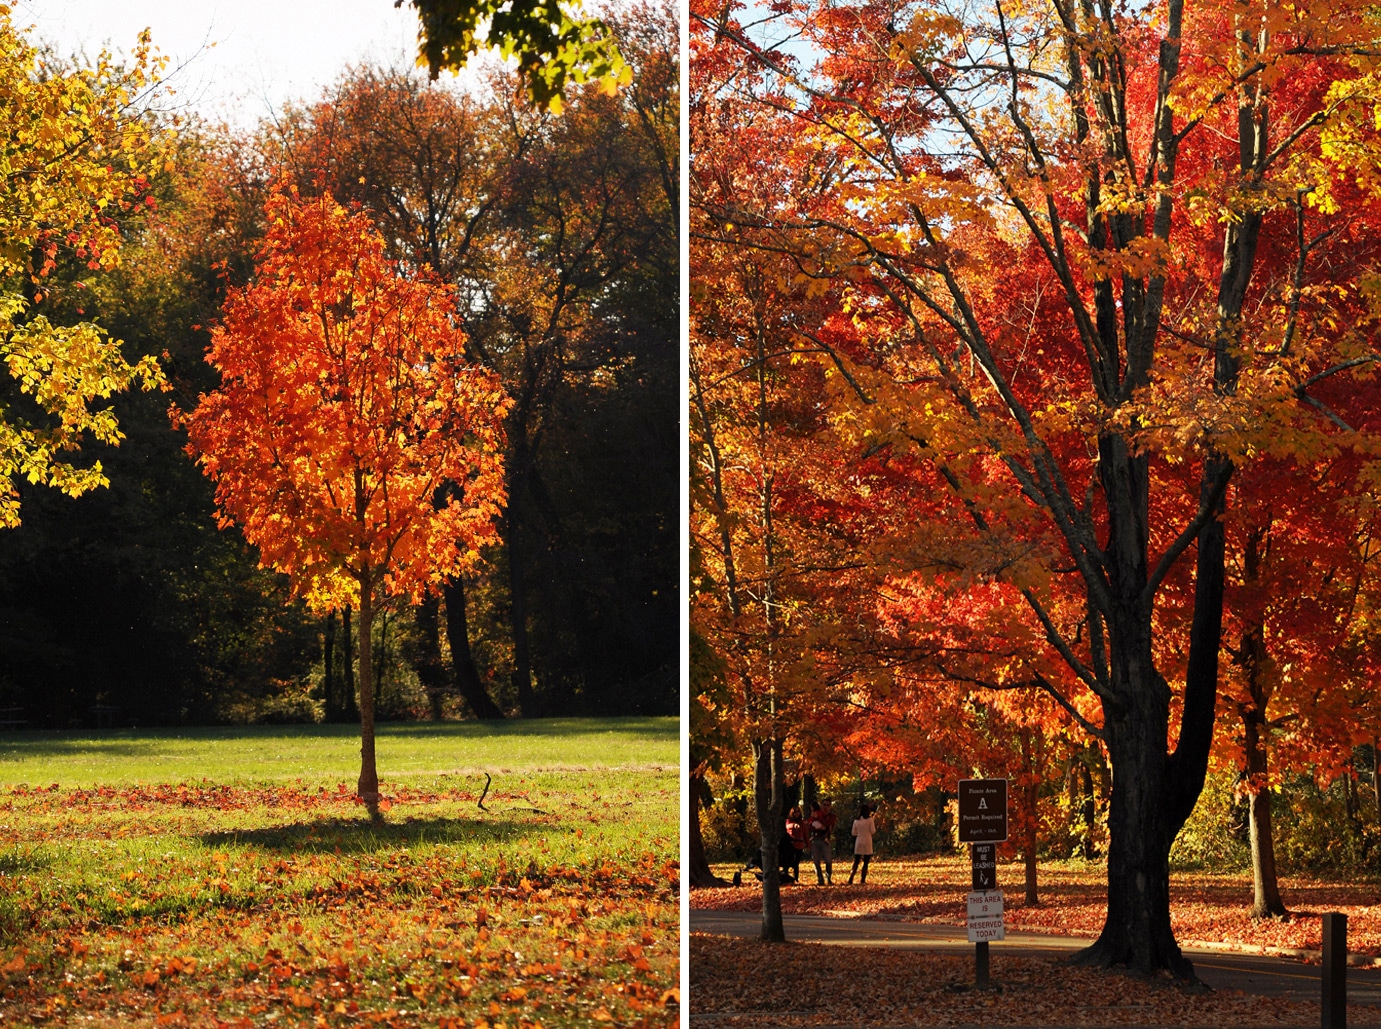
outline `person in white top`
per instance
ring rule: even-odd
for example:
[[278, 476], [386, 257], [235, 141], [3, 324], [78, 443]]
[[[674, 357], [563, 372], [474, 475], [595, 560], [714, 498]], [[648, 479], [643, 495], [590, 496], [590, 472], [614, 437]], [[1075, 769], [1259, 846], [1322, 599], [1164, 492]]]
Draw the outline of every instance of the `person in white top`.
[[853, 883], [855, 873], [859, 873], [861, 863], [860, 884], [865, 884], [869, 865], [873, 852], [873, 837], [876, 831], [876, 825], [874, 817], [874, 809], [865, 804], [860, 807], [860, 816], [853, 821], [852, 832], [855, 839], [854, 846], [854, 863], [847, 882]]

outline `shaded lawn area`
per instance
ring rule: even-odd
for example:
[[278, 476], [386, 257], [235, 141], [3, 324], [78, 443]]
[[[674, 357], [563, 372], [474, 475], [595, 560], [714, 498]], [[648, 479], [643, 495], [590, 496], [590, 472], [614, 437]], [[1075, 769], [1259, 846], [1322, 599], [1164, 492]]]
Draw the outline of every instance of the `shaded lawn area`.
[[[1347, 913], [1349, 951], [1381, 958], [1381, 886], [1374, 877], [1346, 881], [1283, 875], [1280, 889], [1291, 914], [1287, 920], [1252, 920], [1247, 914], [1252, 895], [1251, 870], [1235, 872], [1174, 872], [1171, 879], [1172, 925], [1181, 946], [1196, 942], [1227, 944], [1247, 949], [1266, 947], [1321, 949], [1321, 914], [1335, 910]], [[801, 884], [782, 887], [783, 910], [787, 913], [875, 917], [963, 926], [966, 919], [965, 895], [970, 888], [970, 863], [967, 854], [936, 857], [874, 860], [867, 885], [846, 885], [851, 859], [835, 863], [834, 886], [816, 886], [814, 868], [802, 862]], [[998, 864], [998, 886], [1004, 893], [1006, 929], [1094, 938], [1101, 930], [1106, 910], [1106, 872], [1102, 863], [1041, 862], [1038, 877], [1040, 906], [1024, 907], [1024, 868], [1019, 861]], [[743, 887], [691, 891], [690, 907], [748, 911], [761, 909], [761, 887], [747, 874]], [[717, 875], [730, 880], [737, 864], [714, 865]]]
[[[517, 722], [491, 739], [478, 725], [384, 726], [379, 752], [387, 810], [382, 824], [371, 823], [352, 795], [358, 739], [331, 726], [91, 734], [10, 733], [0, 747], [0, 950], [0, 1023], [100, 1026], [479, 1026], [675, 1025], [678, 1017], [678, 731], [675, 719], [540, 722], [530, 734]], [[485, 781], [482, 768], [494, 777], [483, 811], [477, 806]], [[290, 776], [294, 754], [302, 755], [302, 774]], [[343, 751], [328, 775], [319, 768]]]
[[[1072, 967], [1055, 960], [994, 956], [991, 973], [998, 990], [973, 990], [973, 957], [876, 948], [831, 946], [809, 943], [766, 944], [761, 941], [696, 933], [690, 937], [691, 1014], [700, 1029], [755, 1029], [761, 1027], [915, 1026], [1152, 1026], [1219, 1027], [1318, 1026], [1320, 1005], [1181, 986], [1168, 977], [1155, 979]], [[1381, 1011], [1356, 1005], [1348, 1008], [1348, 1024], [1357, 1028], [1381, 1025]]]

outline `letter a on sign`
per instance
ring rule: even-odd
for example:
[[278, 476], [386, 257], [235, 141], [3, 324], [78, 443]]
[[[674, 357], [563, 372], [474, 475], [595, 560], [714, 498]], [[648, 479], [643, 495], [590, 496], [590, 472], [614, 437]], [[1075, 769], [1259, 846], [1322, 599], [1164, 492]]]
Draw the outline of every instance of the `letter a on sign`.
[[978, 806], [980, 810], [987, 810], [987, 803], [986, 798], [981, 798]]

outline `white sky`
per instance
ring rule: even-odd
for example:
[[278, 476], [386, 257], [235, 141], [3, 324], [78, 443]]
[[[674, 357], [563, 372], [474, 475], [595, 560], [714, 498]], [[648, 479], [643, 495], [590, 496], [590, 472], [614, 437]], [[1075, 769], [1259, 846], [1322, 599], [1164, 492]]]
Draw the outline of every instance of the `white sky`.
[[417, 13], [409, 6], [395, 9], [391, 0], [16, 0], [13, 21], [17, 27], [33, 25], [33, 35], [53, 44], [60, 53], [96, 55], [104, 44], [118, 52], [129, 52], [143, 27], [151, 28], [153, 44], [171, 59], [167, 73], [177, 94], [172, 103], [185, 105], [214, 121], [224, 119], [234, 127], [248, 128], [290, 100], [315, 100], [324, 86], [334, 81], [348, 64], [369, 62], [410, 67], [416, 56]]

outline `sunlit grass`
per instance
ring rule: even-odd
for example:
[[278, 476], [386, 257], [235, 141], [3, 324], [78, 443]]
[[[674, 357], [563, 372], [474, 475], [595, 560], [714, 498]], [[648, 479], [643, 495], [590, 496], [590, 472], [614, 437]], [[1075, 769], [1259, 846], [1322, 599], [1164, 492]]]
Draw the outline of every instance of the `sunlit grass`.
[[[358, 773], [359, 726], [337, 725], [132, 729], [81, 732], [37, 731], [0, 733], [0, 783], [83, 785], [209, 779], [222, 783], [299, 779], [337, 781]], [[380, 776], [509, 773], [559, 769], [671, 769], [679, 762], [678, 723], [675, 718], [627, 718], [623, 719], [555, 719], [444, 723], [386, 723], [378, 726], [376, 747]]]
[[[382, 823], [371, 822], [353, 798], [350, 740], [331, 729], [202, 730], [173, 734], [17, 734], [5, 739], [0, 792], [0, 1022], [37, 1017], [100, 1025], [190, 1024], [441, 1025], [454, 1018], [493, 1025], [670, 1024], [676, 1020], [678, 795], [675, 721], [542, 722], [525, 734], [520, 724], [483, 734], [468, 726], [386, 727], [379, 760], [388, 807]], [[347, 760], [322, 770], [344, 747]]]

